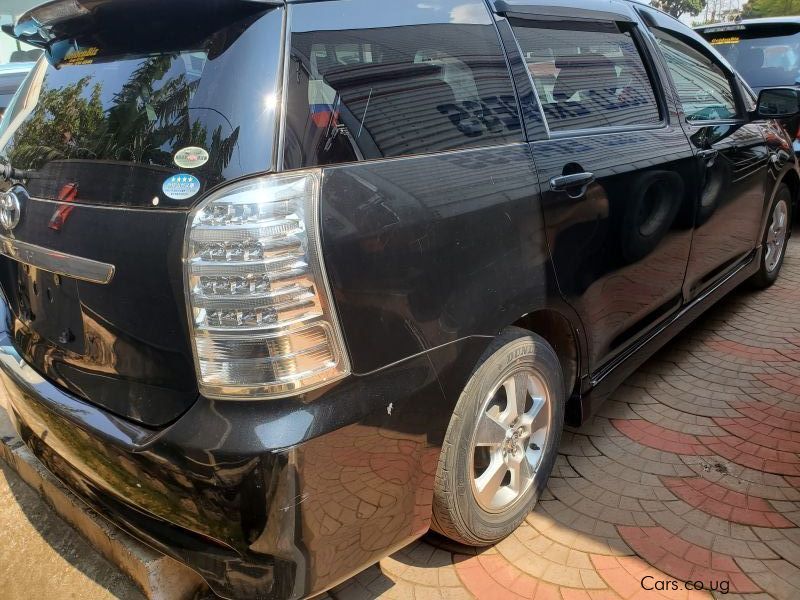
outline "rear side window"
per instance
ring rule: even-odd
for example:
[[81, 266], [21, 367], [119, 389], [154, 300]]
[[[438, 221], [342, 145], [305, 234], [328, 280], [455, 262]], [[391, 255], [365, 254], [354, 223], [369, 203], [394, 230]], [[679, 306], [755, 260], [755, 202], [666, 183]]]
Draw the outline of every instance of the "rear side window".
[[737, 111], [734, 93], [730, 82], [724, 70], [705, 52], [660, 29], [654, 29], [653, 32], [667, 64], [685, 113], [687, 121], [698, 121], [731, 119], [737, 117]]
[[466, 4], [457, 0], [438, 0], [434, 3], [399, 3], [382, 0], [351, 0], [292, 5], [291, 53], [287, 81], [287, 109], [284, 146], [284, 168], [296, 168], [503, 144], [522, 140], [521, 124], [507, 66], [491, 17], [483, 3]]
[[540, 100], [549, 128], [554, 131], [653, 124], [660, 122], [660, 114], [651, 82], [631, 32], [612, 22], [591, 24], [566, 22], [555, 24], [516, 20], [512, 24]]

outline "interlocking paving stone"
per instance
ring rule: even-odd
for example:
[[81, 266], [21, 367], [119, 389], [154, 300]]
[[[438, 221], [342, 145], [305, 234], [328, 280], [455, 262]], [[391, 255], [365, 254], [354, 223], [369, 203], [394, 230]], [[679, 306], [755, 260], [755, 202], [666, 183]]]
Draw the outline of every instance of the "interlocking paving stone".
[[[519, 529], [492, 549], [464, 548], [435, 536], [417, 542], [329, 592], [339, 600], [387, 598], [610, 600], [638, 600], [716, 598], [751, 600], [792, 600], [800, 598], [800, 281], [800, 247], [790, 246], [781, 280], [769, 290], [758, 292], [742, 289], [722, 301], [630, 377], [583, 427], [564, 431], [554, 474], [538, 505]], [[678, 590], [644, 590], [643, 581], [678, 581]], [[704, 591], [686, 590], [683, 581], [703, 581]], [[730, 593], [709, 592], [710, 584], [729, 584]], [[360, 467], [359, 452], [353, 453], [351, 468]], [[381, 500], [360, 495], [363, 502], [379, 505]]]

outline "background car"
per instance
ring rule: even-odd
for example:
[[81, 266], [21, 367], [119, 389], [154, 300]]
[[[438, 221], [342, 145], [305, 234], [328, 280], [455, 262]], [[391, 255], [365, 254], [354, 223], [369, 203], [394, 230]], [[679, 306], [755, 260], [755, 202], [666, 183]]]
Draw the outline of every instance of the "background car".
[[[17, 90], [34, 65], [42, 51], [5, 35], [0, 34], [0, 119], [2, 117]], [[36, 0], [4, 0], [0, 5], [0, 26], [10, 26], [15, 16], [20, 14], [40, 3]]]
[[11, 100], [19, 87], [34, 65], [34, 62], [20, 62], [0, 65], [0, 119], [2, 117]]
[[[702, 26], [695, 29], [721, 53], [756, 92], [768, 87], [791, 86], [800, 86], [800, 16], [789, 16], [769, 18], [749, 19], [738, 22]], [[794, 145], [796, 151], [800, 151], [800, 124], [796, 118], [790, 125], [790, 130], [795, 138]]]

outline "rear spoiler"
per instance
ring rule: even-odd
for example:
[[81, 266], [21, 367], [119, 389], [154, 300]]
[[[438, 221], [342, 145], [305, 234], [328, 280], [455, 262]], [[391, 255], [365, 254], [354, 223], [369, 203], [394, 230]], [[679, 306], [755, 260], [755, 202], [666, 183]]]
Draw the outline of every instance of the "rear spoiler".
[[[39, 48], [47, 49], [52, 42], [65, 39], [85, 29], [93, 20], [94, 16], [107, 10], [143, 9], [145, 5], [156, 3], [146, 0], [51, 0], [28, 11], [19, 17], [13, 25], [3, 25], [1, 31], [20, 41]], [[194, 0], [193, 6], [232, 4], [236, 3], [249, 4], [260, 4], [268, 6], [281, 6], [285, 4], [285, 0]], [[164, 2], [170, 0], [161, 0], [162, 6]]]

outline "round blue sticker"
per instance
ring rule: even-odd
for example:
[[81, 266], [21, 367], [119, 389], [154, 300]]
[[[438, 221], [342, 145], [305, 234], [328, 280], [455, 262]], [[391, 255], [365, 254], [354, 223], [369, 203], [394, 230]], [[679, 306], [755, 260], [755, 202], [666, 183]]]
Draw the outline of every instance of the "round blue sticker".
[[177, 174], [164, 181], [162, 188], [164, 195], [172, 199], [180, 200], [190, 198], [199, 192], [201, 185], [199, 180], [191, 174]]

